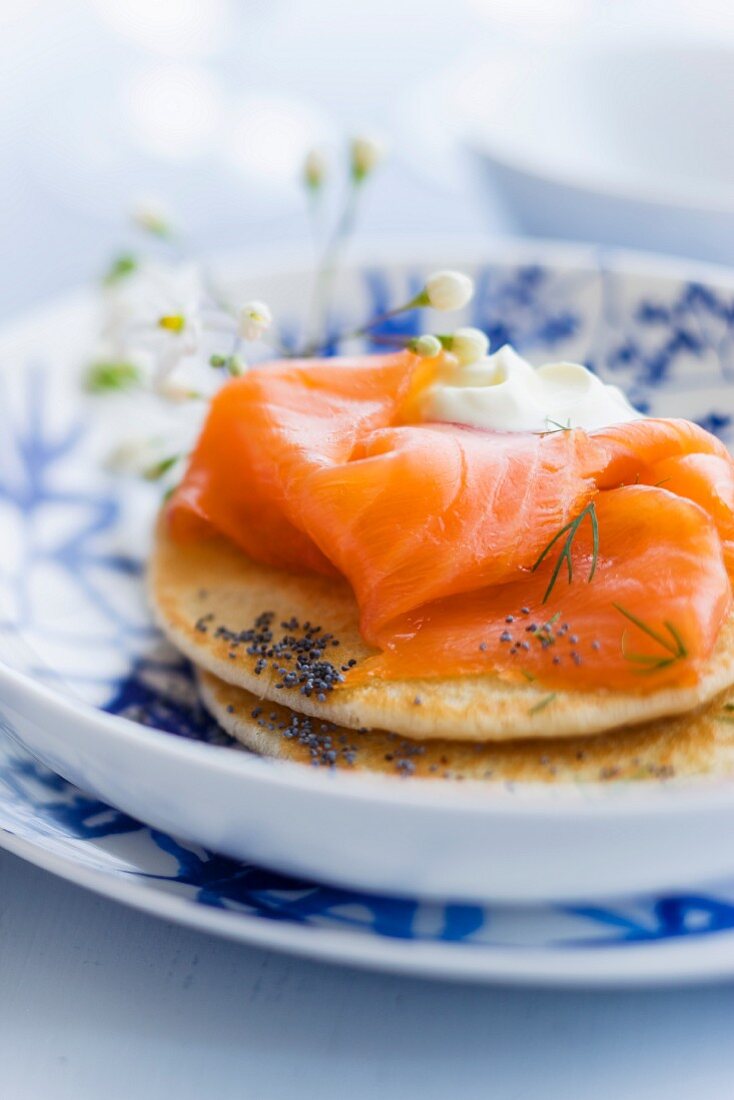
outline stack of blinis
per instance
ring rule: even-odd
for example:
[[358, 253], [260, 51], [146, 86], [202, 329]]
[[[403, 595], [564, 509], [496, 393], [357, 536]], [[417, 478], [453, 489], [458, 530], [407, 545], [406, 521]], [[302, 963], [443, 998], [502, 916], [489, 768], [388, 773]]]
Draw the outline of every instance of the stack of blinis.
[[159, 518], [149, 577], [152, 603], [163, 631], [197, 667], [202, 700], [228, 732], [255, 752], [310, 764], [438, 780], [647, 781], [729, 770], [734, 764], [734, 631], [731, 579], [734, 562], [734, 463], [722, 442], [688, 420], [640, 419], [592, 431], [568, 426], [544, 432], [491, 431], [423, 419], [421, 398], [442, 364], [402, 352], [353, 360], [291, 361], [264, 366], [228, 383], [215, 397], [184, 478]]

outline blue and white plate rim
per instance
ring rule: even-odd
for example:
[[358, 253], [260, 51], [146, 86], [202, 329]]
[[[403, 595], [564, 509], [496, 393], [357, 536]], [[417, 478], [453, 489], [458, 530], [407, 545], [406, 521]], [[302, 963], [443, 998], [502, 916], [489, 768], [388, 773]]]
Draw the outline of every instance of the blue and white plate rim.
[[646, 988], [720, 982], [734, 977], [734, 931], [692, 942], [686, 939], [588, 949], [503, 948], [384, 938], [362, 933], [269, 922], [254, 916], [214, 909], [155, 890], [135, 882], [79, 866], [75, 861], [44, 851], [40, 846], [0, 829], [0, 847], [31, 864], [90, 891], [158, 918], [254, 947], [276, 950], [310, 959], [419, 977], [470, 982], [560, 988]]

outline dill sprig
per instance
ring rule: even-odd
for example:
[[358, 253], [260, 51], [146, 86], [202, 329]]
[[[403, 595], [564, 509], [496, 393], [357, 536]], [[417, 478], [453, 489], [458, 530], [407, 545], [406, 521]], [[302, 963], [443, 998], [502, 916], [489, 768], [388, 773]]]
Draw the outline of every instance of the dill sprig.
[[544, 710], [550, 703], [554, 701], [557, 696], [557, 693], [552, 693], [545, 696], [529, 709], [528, 713], [532, 715]]
[[572, 427], [570, 417], [565, 425], [547, 416], [545, 419], [546, 424], [554, 425], [552, 429], [547, 429], [541, 433], [542, 435], [555, 434], [562, 432], [571, 431]]
[[592, 536], [592, 562], [588, 582], [592, 581], [597, 566], [599, 546], [599, 536], [598, 521], [594, 501], [590, 501], [577, 517], [562, 528], [553, 538], [542, 552], [532, 567], [534, 573], [548, 555], [557, 542], [565, 535], [567, 535], [542, 600], [542, 604], [546, 602], [552, 592], [561, 570], [564, 562], [566, 563], [569, 583], [573, 581], [573, 569], [571, 553], [574, 538], [583, 520], [588, 516], [591, 522]]
[[651, 654], [628, 653], [625, 649], [626, 631], [622, 639], [622, 649], [625, 659], [642, 666], [638, 671], [642, 674], [652, 673], [669, 667], [679, 660], [688, 656], [688, 651], [676, 627], [667, 620], [663, 624], [671, 638], [657, 630], [618, 603], [613, 603], [614, 608], [638, 628], [646, 634], [665, 650], [667, 654], [657, 657]]

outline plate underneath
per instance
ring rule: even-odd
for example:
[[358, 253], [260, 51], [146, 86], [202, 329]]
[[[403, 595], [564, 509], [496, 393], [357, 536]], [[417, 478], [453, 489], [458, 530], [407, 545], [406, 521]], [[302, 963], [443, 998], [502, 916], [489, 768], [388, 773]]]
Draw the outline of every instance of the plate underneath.
[[[516, 907], [439, 904], [361, 894], [290, 878], [268, 869], [218, 856], [148, 827], [76, 788], [36, 761], [6, 734], [0, 734], [0, 847], [80, 885], [158, 916], [243, 942], [344, 963], [426, 976], [489, 982], [598, 987], [657, 985], [719, 979], [734, 974], [734, 880], [704, 891], [638, 898], [606, 905]], [[164, 715], [157, 699], [151, 719], [173, 723], [181, 718], [174, 706]]]

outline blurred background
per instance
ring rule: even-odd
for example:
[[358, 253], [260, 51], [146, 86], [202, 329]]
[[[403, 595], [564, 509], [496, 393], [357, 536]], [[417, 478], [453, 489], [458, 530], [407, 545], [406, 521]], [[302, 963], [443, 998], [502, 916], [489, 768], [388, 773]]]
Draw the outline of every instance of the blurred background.
[[734, 141], [730, 107], [734, 100], [734, 7], [726, 0], [369, 0], [0, 0], [0, 238], [6, 258], [0, 282], [0, 315], [5, 316], [98, 273], [126, 238], [126, 217], [133, 203], [153, 198], [166, 204], [198, 250], [208, 251], [307, 241], [308, 229], [298, 174], [303, 155], [312, 145], [335, 151], [355, 132], [380, 136], [392, 154], [365, 196], [360, 238], [451, 234], [488, 240], [515, 233], [584, 238], [734, 262]]

